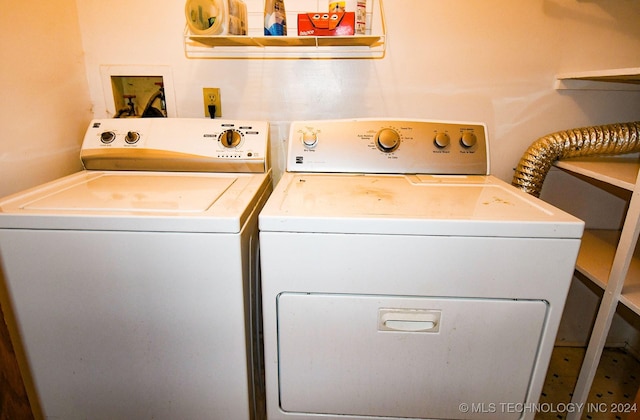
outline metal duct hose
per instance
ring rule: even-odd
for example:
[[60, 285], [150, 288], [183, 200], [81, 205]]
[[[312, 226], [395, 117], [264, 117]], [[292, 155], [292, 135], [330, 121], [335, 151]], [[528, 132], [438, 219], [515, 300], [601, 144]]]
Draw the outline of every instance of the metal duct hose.
[[538, 198], [545, 178], [555, 160], [568, 158], [604, 155], [616, 155], [636, 152], [640, 152], [640, 121], [625, 123], [620, 123], [579, 128], [553, 133], [540, 138], [533, 143], [523, 155], [517, 167], [512, 181], [513, 185]]

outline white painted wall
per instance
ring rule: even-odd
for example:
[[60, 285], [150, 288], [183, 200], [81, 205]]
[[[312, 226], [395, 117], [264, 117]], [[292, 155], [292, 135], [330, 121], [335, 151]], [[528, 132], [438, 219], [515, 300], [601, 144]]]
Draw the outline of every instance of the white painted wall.
[[[640, 94], [636, 92], [558, 91], [553, 89], [554, 75], [561, 72], [640, 66], [640, 2], [599, 0], [448, 0], [384, 0], [388, 34], [387, 55], [377, 60], [235, 60], [189, 59], [184, 56], [182, 37], [185, 21], [183, 0], [156, 1], [152, 0], [77, 0], [92, 103], [97, 117], [107, 117], [99, 72], [100, 65], [170, 65], [173, 73], [178, 117], [202, 117], [202, 86], [221, 87], [223, 118], [269, 119], [279, 128], [273, 141], [279, 148], [286, 137], [286, 122], [298, 119], [362, 117], [397, 117], [480, 121], [488, 123], [492, 144], [492, 173], [510, 181], [515, 166], [527, 146], [538, 137], [557, 130], [593, 124], [640, 120]], [[246, 0], [249, 8], [261, 10], [261, 0]]]
[[0, 197], [76, 171], [80, 168], [79, 152], [82, 136], [92, 115], [75, 0], [58, 0], [54, 2], [3, 2], [0, 14]]

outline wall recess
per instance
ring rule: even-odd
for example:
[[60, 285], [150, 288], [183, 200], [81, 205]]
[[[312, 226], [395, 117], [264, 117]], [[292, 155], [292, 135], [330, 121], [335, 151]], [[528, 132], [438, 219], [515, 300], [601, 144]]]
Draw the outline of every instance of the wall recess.
[[172, 74], [169, 66], [138, 66], [104, 65], [100, 67], [103, 90], [108, 117], [118, 118], [125, 117], [177, 117], [175, 97]]

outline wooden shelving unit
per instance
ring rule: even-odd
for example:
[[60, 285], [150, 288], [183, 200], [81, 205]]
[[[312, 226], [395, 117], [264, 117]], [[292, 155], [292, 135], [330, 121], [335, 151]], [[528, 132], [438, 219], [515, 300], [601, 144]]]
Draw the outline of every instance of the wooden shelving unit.
[[[631, 249], [618, 249], [622, 231], [614, 230], [591, 230], [587, 229], [583, 236], [581, 248], [575, 269], [605, 291], [611, 281], [610, 274], [613, 270], [613, 265], [617, 252], [623, 253], [631, 258], [623, 280], [623, 286], [619, 297], [619, 301], [640, 316], [640, 252], [634, 252], [635, 247]], [[640, 160], [636, 158], [596, 158], [592, 159], [568, 160], [556, 162], [556, 166], [568, 172], [581, 175], [634, 192], [640, 185], [636, 184], [640, 167]], [[640, 220], [629, 220], [628, 214], [624, 226], [636, 230], [636, 224], [640, 224]]]
[[[640, 253], [635, 251], [640, 231], [640, 159], [636, 157], [622, 157], [616, 156], [556, 161], [555, 166], [582, 179], [586, 180], [599, 188], [618, 188], [629, 192], [623, 196], [630, 197], [621, 230], [585, 230], [576, 265], [576, 271], [603, 290], [603, 294], [584, 359], [572, 397], [572, 403], [581, 404], [586, 402], [618, 304], [624, 305], [636, 314], [640, 316]], [[610, 69], [560, 74], [556, 76], [555, 89], [640, 91], [640, 66], [630, 68]], [[581, 412], [567, 414], [567, 420], [580, 420]]]
[[[368, 0], [366, 17], [367, 27], [365, 35], [316, 37], [310, 36], [297, 36], [297, 14], [310, 12], [315, 10], [287, 10], [287, 18], [288, 36], [265, 37], [263, 33], [263, 10], [248, 10], [248, 35], [197, 35], [191, 34], [187, 25], [182, 36], [186, 58], [239, 59], [294, 59], [309, 58], [313, 59], [324, 58], [358, 58], [362, 59], [383, 58], [386, 50], [386, 27], [383, 4], [383, 0]], [[322, 7], [327, 8], [327, 2], [317, 1], [314, 7], [318, 10]]]
[[[618, 304], [624, 305], [640, 316], [640, 254], [635, 250], [640, 230], [640, 160], [636, 157], [622, 157], [602, 158], [569, 159], [556, 162], [554, 165], [566, 172], [587, 180], [593, 180], [593, 185], [609, 185], [631, 192], [622, 230], [585, 230], [576, 266], [577, 271], [603, 290], [603, 295], [572, 399], [572, 403], [581, 404], [586, 402]], [[567, 419], [579, 420], [581, 413], [569, 413]]]

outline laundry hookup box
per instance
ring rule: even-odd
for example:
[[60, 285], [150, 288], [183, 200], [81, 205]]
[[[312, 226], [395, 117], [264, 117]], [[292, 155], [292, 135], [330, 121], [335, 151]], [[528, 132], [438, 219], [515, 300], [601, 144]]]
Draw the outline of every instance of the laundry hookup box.
[[323, 13], [313, 12], [309, 13], [298, 14], [298, 36], [348, 36], [354, 34], [355, 22], [355, 12], [345, 12]]

